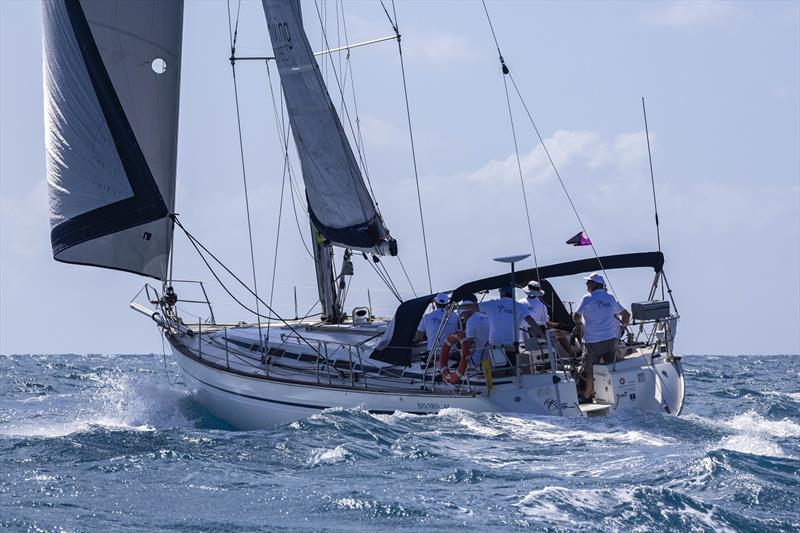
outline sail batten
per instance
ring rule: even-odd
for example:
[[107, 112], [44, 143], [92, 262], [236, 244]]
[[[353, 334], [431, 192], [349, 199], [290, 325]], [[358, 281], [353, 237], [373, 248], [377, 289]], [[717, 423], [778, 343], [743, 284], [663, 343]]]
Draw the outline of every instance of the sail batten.
[[392, 255], [396, 254], [396, 245], [389, 233], [366, 186], [351, 146], [327, 89], [302, 24], [301, 8], [298, 0], [262, 0], [275, 59], [278, 69], [296, 148], [301, 164], [311, 220], [326, 239], [335, 245]]
[[51, 240], [54, 257], [58, 261], [110, 268], [165, 279], [172, 238], [171, 222], [167, 217], [174, 209], [180, 66], [183, 10], [182, 1], [151, 1], [53, 0], [44, 3], [44, 53], [45, 133], [50, 200]]

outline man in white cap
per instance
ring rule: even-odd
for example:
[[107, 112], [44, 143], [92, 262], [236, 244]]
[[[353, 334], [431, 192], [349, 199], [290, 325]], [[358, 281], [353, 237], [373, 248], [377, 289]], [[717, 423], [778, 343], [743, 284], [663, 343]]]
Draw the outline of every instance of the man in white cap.
[[533, 280], [527, 284], [525, 289], [526, 299], [520, 299], [519, 303], [527, 308], [527, 313], [519, 324], [522, 329], [526, 326], [525, 322], [532, 318], [537, 327], [529, 326], [528, 330], [530, 337], [544, 338], [545, 330], [550, 330], [552, 338], [562, 347], [565, 353], [571, 357], [577, 355], [566, 336], [564, 331], [558, 328], [559, 323], [551, 321], [547, 307], [541, 299], [545, 293], [542, 289], [539, 281]]
[[439, 336], [436, 335], [444, 319], [446, 308], [449, 301], [448, 295], [444, 293], [438, 293], [433, 300], [434, 310], [429, 313], [424, 315], [417, 329], [415, 337], [415, 341], [427, 340], [427, 347], [429, 352], [433, 349], [435, 344], [448, 336], [457, 330], [458, 326], [458, 319], [455, 313], [450, 314]]
[[[520, 314], [524, 317], [530, 317], [540, 328], [540, 332], [531, 328], [532, 336], [539, 336], [536, 334], [543, 334], [544, 328], [551, 327], [555, 324], [550, 321], [548, 310], [545, 304], [541, 301], [541, 297], [545, 294], [541, 287], [540, 282], [533, 280], [526, 285], [525, 292], [527, 297], [518, 301], [526, 312]], [[522, 321], [520, 326], [524, 327]]]
[[585, 350], [583, 369], [582, 373], [584, 382], [583, 401], [590, 401], [594, 391], [593, 374], [593, 366], [600, 361], [607, 363], [614, 362], [619, 339], [630, 319], [630, 313], [621, 306], [614, 296], [607, 292], [605, 281], [602, 275], [595, 272], [585, 278], [588, 292], [581, 300], [577, 309], [574, 314], [576, 336], [583, 338]]
[[465, 333], [465, 338], [461, 341], [470, 343], [471, 354], [469, 366], [473, 368], [481, 364], [481, 360], [488, 355], [488, 351], [490, 331], [490, 321], [486, 314], [480, 312], [476, 297], [473, 295], [468, 295], [462, 299], [459, 305], [459, 312]]

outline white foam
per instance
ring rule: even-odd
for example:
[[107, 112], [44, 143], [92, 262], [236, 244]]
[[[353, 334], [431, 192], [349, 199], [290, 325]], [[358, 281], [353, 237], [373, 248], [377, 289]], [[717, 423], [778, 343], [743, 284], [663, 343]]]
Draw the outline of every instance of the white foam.
[[339, 445], [332, 449], [325, 449], [317, 450], [313, 452], [309, 462], [313, 465], [322, 464], [334, 464], [347, 461], [350, 456], [350, 454], [343, 445]]
[[370, 509], [373, 507], [373, 503], [369, 501], [356, 499], [354, 498], [346, 497], [344, 498], [339, 498], [334, 500], [334, 503], [338, 508], [343, 509], [355, 510]]
[[[571, 517], [575, 507], [588, 513], [594, 513], [598, 509], [604, 509], [625, 503], [634, 502], [631, 489], [600, 490], [596, 489], [578, 489], [555, 486], [547, 486], [541, 489], [529, 492], [517, 505], [523, 514], [575, 526], [581, 524]], [[557, 504], [563, 503], [564, 509]]]
[[754, 411], [749, 411], [732, 417], [732, 418], [719, 421], [696, 416], [692, 417], [721, 430], [734, 433], [722, 438], [718, 444], [710, 449], [726, 449], [749, 454], [778, 457], [786, 457], [785, 452], [775, 440], [783, 438], [800, 437], [800, 425], [787, 418], [779, 420], [771, 420], [766, 418]]
[[786, 418], [779, 420], [771, 420], [767, 419], [752, 410], [748, 412], [734, 417], [723, 423], [728, 427], [738, 431], [741, 431], [753, 434], [759, 434], [782, 438], [800, 436], [800, 425]]
[[178, 401], [187, 395], [185, 391], [164, 386], [144, 383], [140, 380], [136, 380], [123, 372], [103, 378], [99, 389], [91, 388], [85, 389], [81, 395], [74, 399], [73, 412], [65, 416], [61, 414], [58, 421], [53, 420], [55, 413], [48, 418], [25, 419], [8, 423], [0, 429], [0, 435], [6, 436], [55, 438], [83, 432], [93, 431], [99, 428], [115, 431], [151, 431], [179, 427], [194, 427], [194, 423], [178, 410]]
[[657, 436], [639, 430], [607, 431], [615, 427], [612, 425], [603, 425], [597, 421], [588, 422], [584, 419], [550, 419], [553, 423], [539, 419], [496, 415], [498, 426], [504, 428], [513, 438], [558, 443], [565, 443], [578, 441], [599, 442], [607, 441], [628, 444], [640, 444], [659, 447], [673, 445], [677, 441], [671, 437]]
[[800, 392], [788, 392], [770, 391], [766, 391], [765, 394], [770, 396], [774, 396], [788, 398], [794, 401], [800, 401]]
[[734, 435], [734, 436], [723, 438], [719, 445], [719, 448], [756, 455], [779, 457], [784, 457], [785, 454], [779, 445], [767, 439], [751, 435]]

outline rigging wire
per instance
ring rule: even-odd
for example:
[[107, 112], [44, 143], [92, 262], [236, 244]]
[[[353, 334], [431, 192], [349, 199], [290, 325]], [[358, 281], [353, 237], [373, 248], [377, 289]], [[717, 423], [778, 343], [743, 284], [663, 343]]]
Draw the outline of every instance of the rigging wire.
[[[170, 217], [174, 222], [184, 233], [198, 254], [213, 276], [227, 294], [243, 308], [248, 311], [255, 314], [260, 318], [265, 318], [269, 320], [277, 320], [281, 322], [319, 356], [324, 358], [321, 353], [286, 320], [279, 315], [275, 310], [260, 298], [250, 287], [188, 231], [180, 222], [175, 214]], [[266, 307], [271, 315], [262, 315], [253, 310], [236, 297], [224, 283], [208, 261], [203, 252], [207, 254], [218, 264], [235, 280], [260, 302]]]
[[366, 253], [362, 252], [362, 256], [375, 272], [376, 274], [387, 287], [394, 297], [398, 299], [402, 303], [402, 298], [400, 295], [391, 279], [386, 277], [382, 271], [376, 267], [375, 263], [381, 260], [375, 261], [376, 257], [374, 253], [371, 260]]
[[417, 294], [415, 289], [408, 274], [400, 256], [398, 254], [397, 258], [406, 279], [411, 289], [411, 290], [415, 297], [417, 297]]
[[[652, 158], [648, 124], [644, 97], [642, 97], [642, 105], [643, 113], [646, 135], [651, 183], [653, 198], [655, 221], [657, 239], [658, 251], [661, 252], [661, 243], [659, 219], [655, 184], [654, 179], [653, 165]], [[665, 300], [665, 288], [663, 282], [661, 285], [662, 300]]]
[[[380, 213], [376, 195], [372, 187], [371, 177], [367, 162], [365, 145], [363, 139], [360, 124], [360, 117], [357, 104], [354, 75], [352, 67], [351, 56], [351, 51], [348, 47], [346, 57], [345, 86], [348, 78], [349, 78], [355, 116], [356, 132], [356, 137], [355, 141], [360, 155], [364, 173], [370, 193], [376, 202], [376, 207]], [[342, 26], [345, 42], [345, 46], [350, 47], [349, 38], [344, 10], [344, 3], [340, 2], [342, 17]], [[342, 106], [344, 106], [344, 96], [342, 96]]]
[[506, 76], [510, 75], [510, 71], [505, 62], [486, 6], [485, 1], [483, 1], [483, 6], [486, 13], [492, 35], [494, 39], [500, 61], [504, 90], [510, 125], [514, 146], [517, 167], [523, 199], [532, 252], [536, 274], [536, 278], [540, 281], [538, 259], [536, 250], [531, 218], [524, 178], [519, 151], [518, 142], [511, 103]]
[[516, 160], [520, 183], [523, 194], [523, 200], [529, 234], [536, 273], [536, 277], [540, 282], [538, 259], [535, 244], [530, 211], [520, 158], [517, 138], [510, 99], [508, 91], [508, 85], [506, 79], [506, 75], [510, 72], [503, 61], [502, 55], [500, 55], [501, 63], [503, 66], [503, 81], [505, 94], [513, 140]]
[[[284, 166], [279, 203], [278, 217], [276, 235], [274, 256], [273, 261], [271, 282], [269, 304], [271, 306], [273, 305], [273, 301], [277, 267], [277, 263], [282, 222], [282, 212], [285, 188], [287, 176], [287, 165], [284, 161]], [[267, 323], [267, 338], [269, 338], [270, 320]]]
[[[314, 3], [321, 28], [322, 36], [325, 48], [330, 49], [331, 47], [328, 41], [327, 33], [318, 1], [314, 0]], [[335, 81], [340, 94], [344, 94], [344, 89], [337, 70], [331, 58], [330, 61], [330, 70], [333, 72]], [[356, 137], [355, 131], [349, 111], [348, 107], [345, 102], [343, 110], [349, 126], [352, 137]], [[369, 189], [367, 191], [370, 201], [379, 216], [381, 216], [375, 198], [371, 195]], [[363, 167], [363, 155], [359, 146], [356, 142], [356, 149], [359, 160]], [[370, 211], [370, 208], [365, 209], [361, 195], [356, 194], [363, 211], [366, 213]], [[355, 176], [351, 172], [351, 179], [356, 190], [358, 190], [358, 185]], [[322, 89], [327, 92], [327, 86]], [[323, 62], [323, 66], [329, 63]], [[347, 141], [342, 140], [343, 143]]]
[[[590, 237], [588, 232], [561, 175], [554, 161], [526, 103], [513, 76], [509, 71], [507, 75], [511, 81], [515, 91], [538, 138], [545, 154], [555, 174], [577, 220], [583, 232]], [[615, 293], [614, 289], [607, 272], [604, 267], [593, 241], [590, 245], [595, 258], [604, 274], [608, 285], [612, 293]], [[497, 50], [500, 50], [498, 41], [485, 0], [482, 1], [484, 9]]]
[[[244, 191], [247, 223], [252, 271], [256, 302], [256, 316], [260, 316], [258, 290], [252, 231], [251, 219], [244, 152], [238, 91], [238, 84], [236, 76], [235, 61], [232, 59], [231, 64], [233, 80], [238, 134]], [[241, 0], [239, 0], [239, 4], [237, 10], [235, 27], [231, 31], [231, 19], [230, 0], [227, 3], [227, 8], [230, 42], [231, 54], [231, 58], [235, 57], [235, 48], [238, 35], [238, 29]], [[263, 339], [260, 318], [257, 318], [258, 323], [259, 341], [263, 345]]]
[[313, 255], [305, 240], [304, 234], [300, 226], [295, 199], [293, 173], [289, 151], [289, 138], [291, 126], [287, 127], [284, 115], [283, 102], [282, 97], [280, 100], [281, 105], [279, 110], [276, 101], [277, 100], [274, 89], [268, 60], [266, 63], [266, 68], [274, 116], [276, 124], [276, 128], [280, 133], [280, 142], [284, 157], [284, 177], [288, 171], [290, 183], [290, 192], [292, 199], [292, 205], [296, 224], [303, 246], [309, 255], [313, 260]]
[[392, 0], [392, 11], [394, 18], [389, 14], [383, 0], [380, 0], [381, 5], [396, 35], [403, 87], [405, 107], [411, 151], [417, 197], [423, 244], [425, 254], [426, 268], [429, 287], [429, 293], [433, 293], [429, 254], [428, 250], [426, 230], [424, 219], [420, 188], [418, 167], [416, 153], [410, 110], [406, 75], [404, 65], [404, 60], [402, 51], [401, 36], [398, 26], [396, 8], [394, 0]]

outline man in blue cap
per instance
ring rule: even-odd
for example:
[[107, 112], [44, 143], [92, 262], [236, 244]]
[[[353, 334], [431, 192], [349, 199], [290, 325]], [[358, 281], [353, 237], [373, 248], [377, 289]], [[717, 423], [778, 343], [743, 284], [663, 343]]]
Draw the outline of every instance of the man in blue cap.
[[584, 383], [583, 401], [591, 401], [594, 392], [593, 373], [593, 365], [599, 362], [610, 363], [614, 361], [620, 336], [627, 326], [630, 319], [630, 313], [621, 306], [614, 296], [607, 292], [605, 281], [602, 275], [596, 272], [585, 278], [588, 292], [582, 299], [573, 317], [576, 325], [575, 334], [583, 339], [585, 352], [582, 374]]

